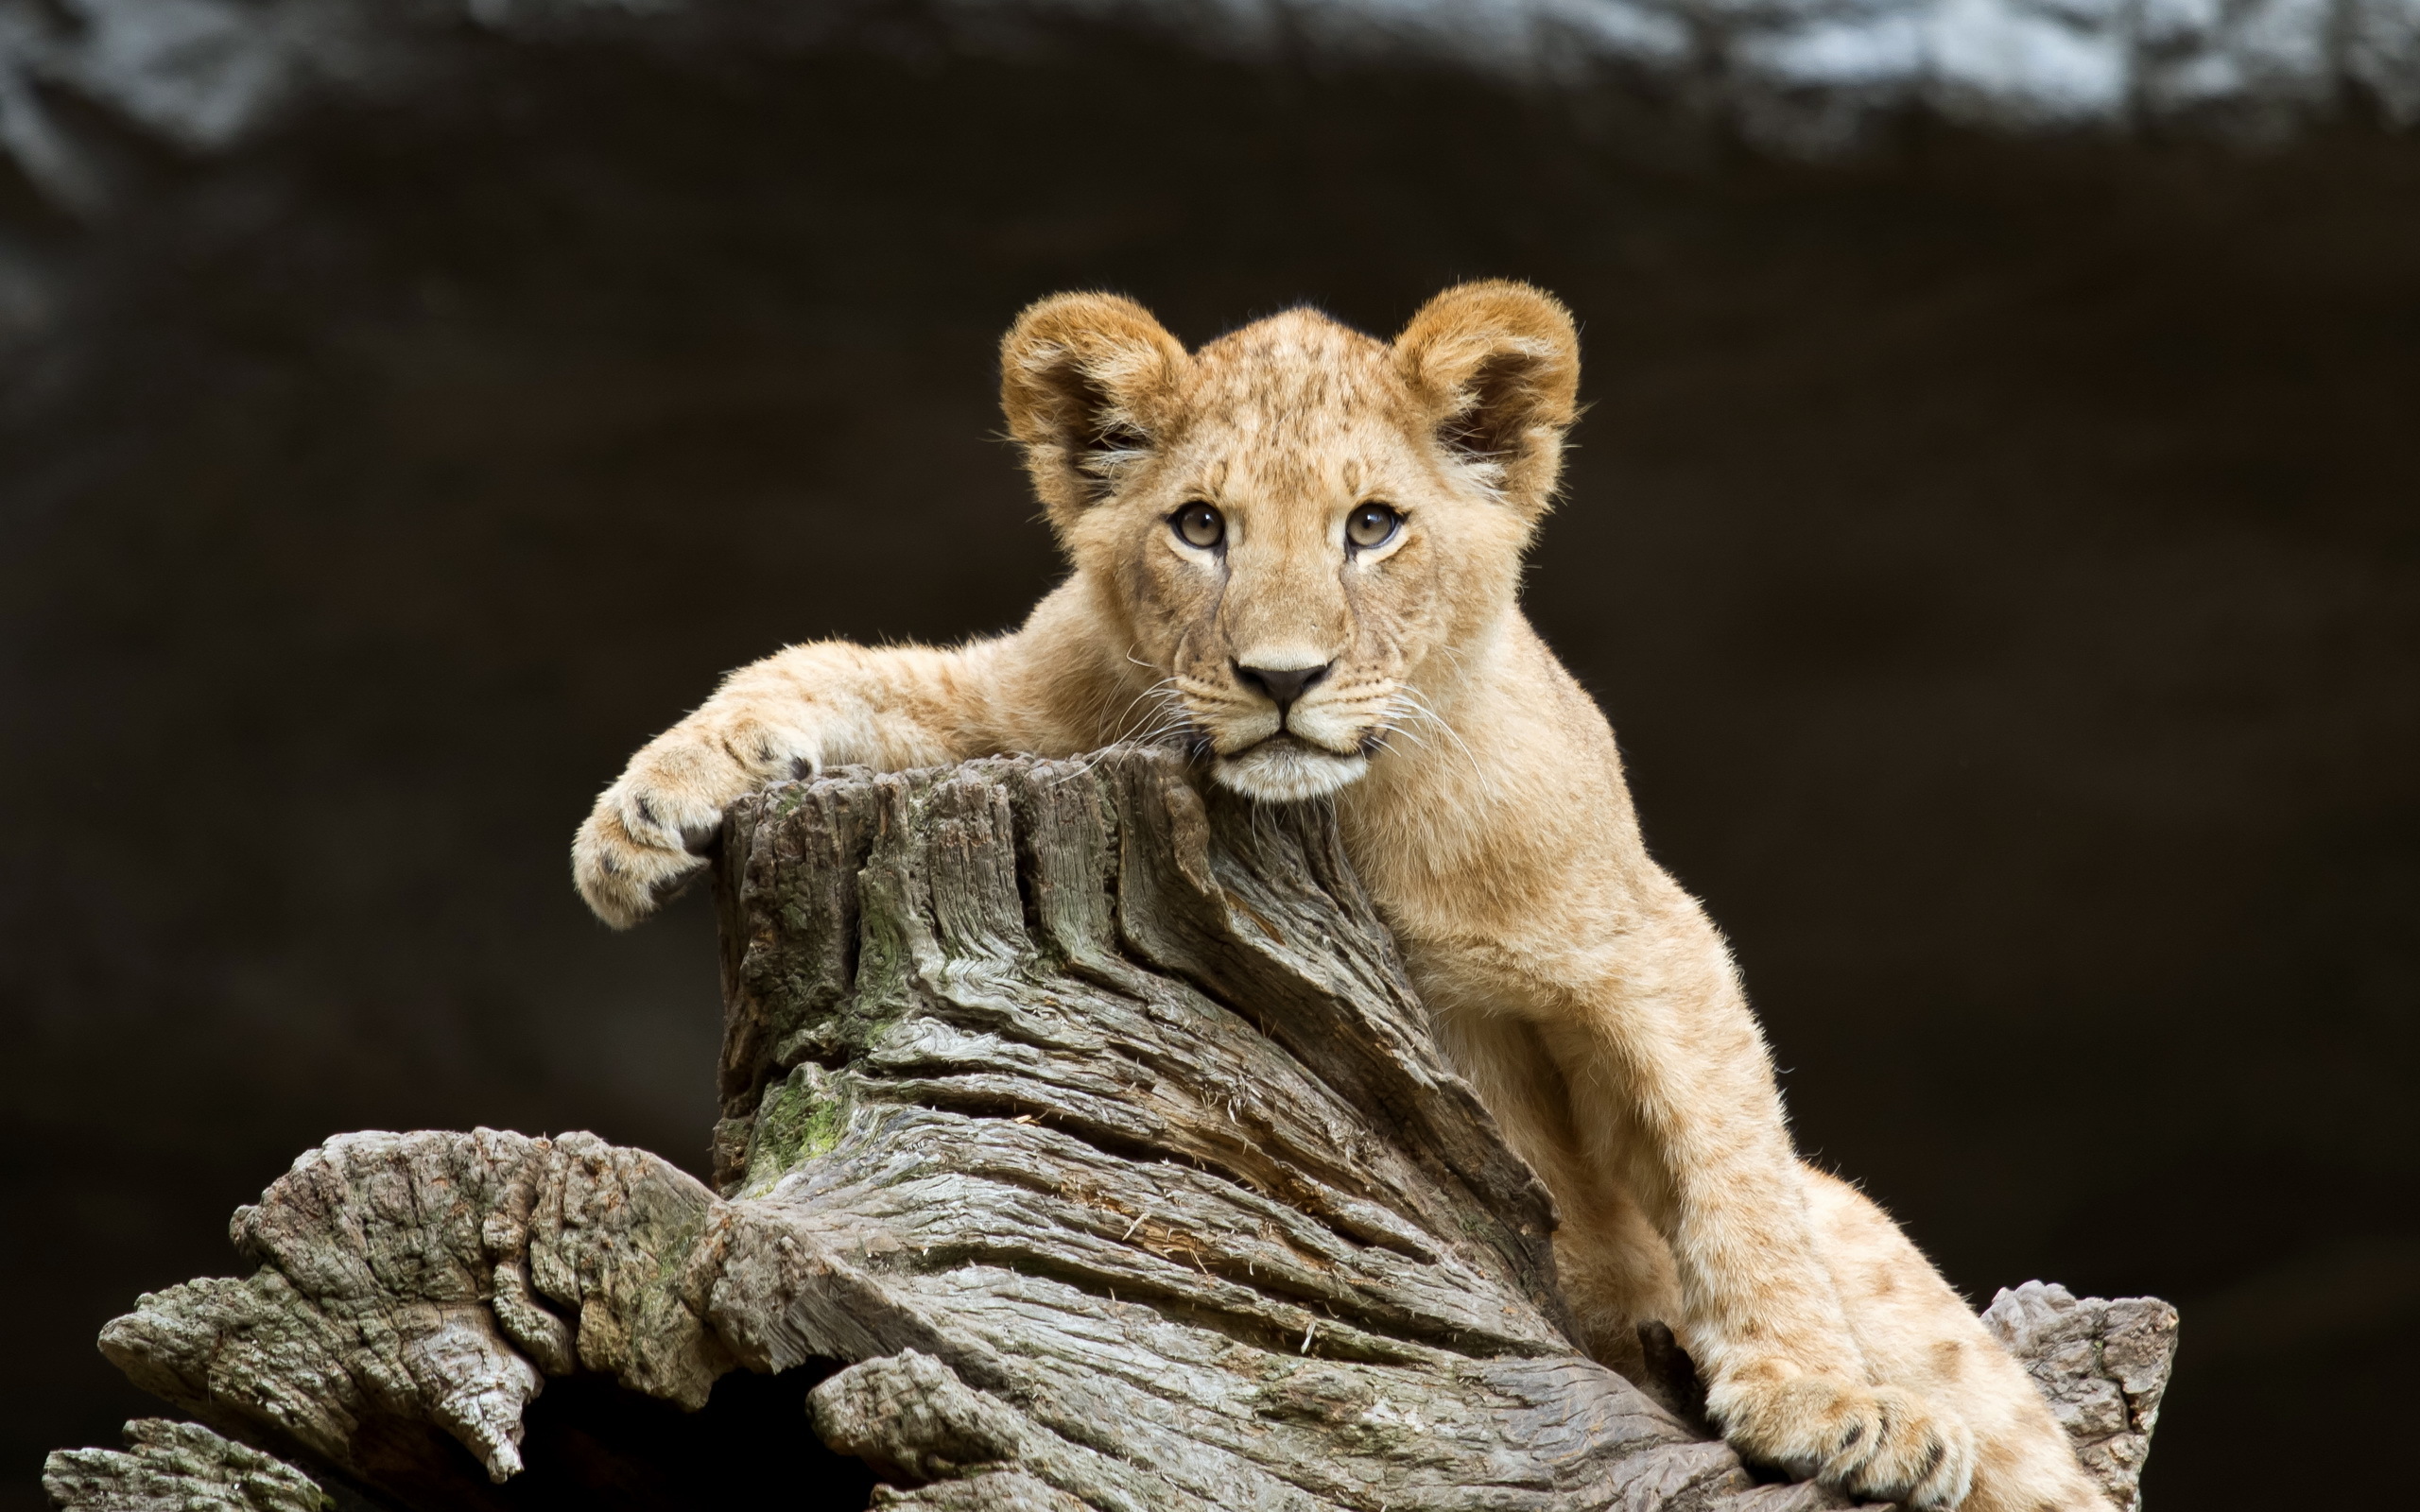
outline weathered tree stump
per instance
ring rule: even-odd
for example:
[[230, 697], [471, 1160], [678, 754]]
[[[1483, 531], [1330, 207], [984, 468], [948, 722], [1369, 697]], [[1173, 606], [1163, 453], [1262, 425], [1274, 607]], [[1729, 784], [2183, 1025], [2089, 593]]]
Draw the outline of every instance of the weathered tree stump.
[[[1815, 1487], [1759, 1485], [1723, 1446], [1571, 1347], [1553, 1280], [1550, 1201], [1437, 1052], [1395, 954], [1319, 809], [1260, 810], [1195, 787], [1173, 757], [1128, 748], [1076, 762], [1005, 760], [899, 775], [849, 771], [770, 789], [731, 815], [719, 871], [727, 1016], [713, 1192], [658, 1158], [580, 1135], [352, 1134], [307, 1154], [233, 1226], [257, 1273], [156, 1293], [104, 1331], [101, 1348], [139, 1383], [227, 1435], [292, 1460], [341, 1501], [410, 1507], [716, 1506], [769, 1491], [791, 1505], [1007, 1509], [1809, 1508], [1841, 1504]], [[2098, 1443], [2112, 1486], [2130, 1497], [2175, 1328], [2165, 1304], [2135, 1304], [2118, 1365], [2103, 1361], [2109, 1307], [2035, 1288], [2003, 1328]], [[130, 1424], [133, 1451], [57, 1454], [45, 1483], [62, 1507], [150, 1508], [182, 1474], [188, 1504], [282, 1512], [309, 1505], [278, 1464], [198, 1428]]]

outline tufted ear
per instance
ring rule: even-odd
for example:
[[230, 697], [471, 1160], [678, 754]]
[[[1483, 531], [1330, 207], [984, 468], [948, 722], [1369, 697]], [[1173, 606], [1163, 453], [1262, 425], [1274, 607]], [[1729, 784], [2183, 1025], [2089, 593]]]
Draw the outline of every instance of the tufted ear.
[[1106, 496], [1123, 472], [1150, 455], [1174, 417], [1177, 394], [1191, 362], [1184, 349], [1143, 307], [1129, 299], [1106, 294], [1065, 294], [1029, 305], [1004, 338], [1001, 351], [1002, 404], [1011, 433], [1025, 449], [1028, 471], [1056, 526], [1065, 527], [1083, 508]]
[[1398, 373], [1428, 412], [1439, 442], [1527, 515], [1540, 514], [1548, 507], [1558, 478], [1563, 434], [1577, 418], [1578, 335], [1570, 314], [1558, 301], [1531, 285], [1506, 280], [1460, 284], [1436, 296], [1414, 316], [1393, 345]]

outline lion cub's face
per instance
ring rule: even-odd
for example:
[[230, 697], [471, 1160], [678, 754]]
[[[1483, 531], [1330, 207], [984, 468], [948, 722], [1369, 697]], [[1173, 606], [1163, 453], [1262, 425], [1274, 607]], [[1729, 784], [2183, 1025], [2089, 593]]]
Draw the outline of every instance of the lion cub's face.
[[1426, 438], [1429, 428], [1378, 343], [1306, 312], [1266, 320], [1206, 348], [1189, 363], [1147, 455], [1115, 466], [1113, 490], [1079, 519], [1067, 539], [1080, 565], [1114, 594], [1135, 637], [1134, 655], [1167, 677], [1159, 707], [1211, 757], [1220, 781], [1256, 798], [1289, 800], [1329, 792], [1356, 779], [1395, 730], [1413, 740], [1446, 737], [1430, 726], [1414, 679], [1439, 646], [1470, 630], [1474, 604], [1502, 601], [1528, 526]]
[[1305, 310], [1265, 319], [1189, 355], [1136, 305], [1102, 296], [1065, 296], [1029, 309], [1003, 346], [1005, 406], [1053, 520], [1078, 568], [1128, 638], [1127, 655], [1160, 678], [1128, 722], [1134, 730], [1183, 734], [1213, 761], [1219, 780], [1253, 797], [1281, 801], [1318, 796], [1352, 782], [1398, 734], [1414, 747], [1452, 739], [1426, 701], [1459, 646], [1489, 632], [1512, 599], [1521, 550], [1549, 494], [1576, 378], [1576, 340], [1561, 306], [1521, 284], [1473, 284], [1441, 295], [1391, 347]]

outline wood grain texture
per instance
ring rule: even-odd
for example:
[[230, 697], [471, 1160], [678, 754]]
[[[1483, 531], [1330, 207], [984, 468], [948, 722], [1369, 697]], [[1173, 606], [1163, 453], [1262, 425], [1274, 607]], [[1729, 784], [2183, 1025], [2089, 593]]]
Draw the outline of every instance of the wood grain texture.
[[[102, 1349], [139, 1383], [212, 1423], [404, 1505], [475, 1505], [504, 1495], [437, 1469], [457, 1443], [501, 1486], [520, 1471], [525, 1412], [551, 1378], [581, 1374], [696, 1410], [726, 1371], [830, 1370], [806, 1400], [815, 1435], [884, 1477], [876, 1505], [924, 1508], [1280, 1509], [1805, 1509], [1841, 1504], [1816, 1487], [1758, 1485], [1730, 1452], [1570, 1346], [1553, 1280], [1551, 1202], [1436, 1049], [1392, 948], [1321, 811], [1255, 809], [1195, 788], [1180, 762], [1150, 750], [1114, 750], [1074, 763], [1003, 760], [907, 774], [843, 771], [767, 790], [731, 814], [718, 869], [727, 1020], [714, 1192], [655, 1157], [579, 1135], [354, 1133], [307, 1154], [232, 1227], [257, 1273], [155, 1293], [103, 1332]], [[137, 1507], [106, 1490], [56, 1495], [63, 1506]]]
[[772, 790], [732, 817], [723, 864], [729, 1008], [723, 1181], [739, 1207], [771, 1211], [878, 1277], [885, 1297], [932, 1322], [943, 1348], [855, 1366], [815, 1394], [825, 1439], [933, 1485], [986, 1457], [932, 1446], [901, 1400], [940, 1400], [990, 1456], [1092, 1507], [1572, 1506], [1824, 1502], [1812, 1490], [1754, 1487], [1733, 1460], [1569, 1347], [1552, 1280], [1550, 1202], [1436, 1052], [1392, 946], [1319, 812], [1253, 810], [1196, 790], [1171, 758], [1132, 750], [1072, 764], [994, 761], [941, 772], [850, 776]]

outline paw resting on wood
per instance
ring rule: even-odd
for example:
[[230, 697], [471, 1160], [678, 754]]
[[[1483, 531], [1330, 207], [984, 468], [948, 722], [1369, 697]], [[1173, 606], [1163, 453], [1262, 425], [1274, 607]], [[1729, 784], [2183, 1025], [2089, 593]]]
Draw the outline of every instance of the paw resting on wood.
[[1964, 1502], [1973, 1480], [1976, 1455], [1974, 1435], [1960, 1418], [1905, 1391], [1804, 1374], [1788, 1380], [1723, 1383], [1708, 1392], [1708, 1411], [1729, 1440], [1748, 1460], [1780, 1469], [1794, 1479], [1817, 1481], [1861, 1500], [1900, 1503], [1916, 1512], [1945, 1512]]
[[699, 876], [731, 803], [772, 781], [813, 773], [820, 765], [814, 744], [798, 733], [750, 720], [705, 719], [703, 711], [644, 747], [600, 797], [574, 840], [573, 863], [576, 885], [593, 910], [614, 928], [628, 928], [643, 920]]

